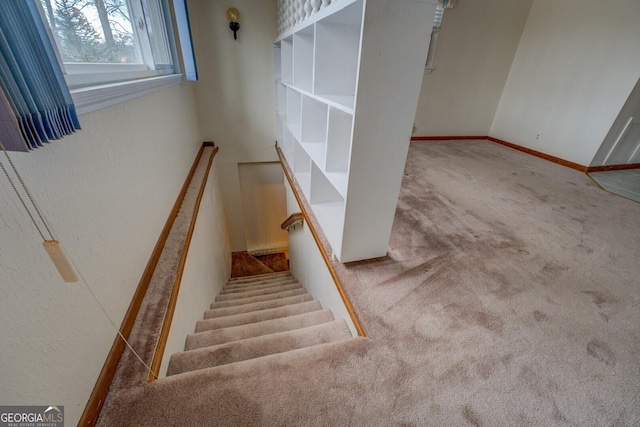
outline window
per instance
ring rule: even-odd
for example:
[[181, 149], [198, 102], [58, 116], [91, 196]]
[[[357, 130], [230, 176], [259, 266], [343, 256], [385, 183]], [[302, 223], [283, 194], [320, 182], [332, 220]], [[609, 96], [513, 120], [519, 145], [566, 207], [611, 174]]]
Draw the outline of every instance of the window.
[[174, 73], [173, 51], [165, 15], [163, 0], [41, 0], [43, 12], [57, 46], [58, 54], [68, 85], [71, 89], [129, 80], [160, 76]]

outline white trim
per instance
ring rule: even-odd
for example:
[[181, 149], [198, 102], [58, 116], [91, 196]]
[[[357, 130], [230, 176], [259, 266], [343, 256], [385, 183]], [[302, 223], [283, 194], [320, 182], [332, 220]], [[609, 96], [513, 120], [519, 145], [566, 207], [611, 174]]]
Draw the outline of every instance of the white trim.
[[80, 115], [118, 104], [129, 100], [155, 92], [177, 84], [181, 84], [183, 78], [183, 74], [173, 74], [171, 75], [102, 85], [75, 89], [71, 90], [71, 94], [78, 114]]

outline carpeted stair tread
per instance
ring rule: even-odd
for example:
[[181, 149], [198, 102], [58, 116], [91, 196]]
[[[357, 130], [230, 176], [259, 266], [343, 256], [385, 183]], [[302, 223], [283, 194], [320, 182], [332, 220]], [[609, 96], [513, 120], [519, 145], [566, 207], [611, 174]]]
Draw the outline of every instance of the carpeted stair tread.
[[216, 345], [281, 332], [304, 328], [329, 322], [334, 320], [333, 313], [329, 310], [320, 310], [311, 312], [244, 325], [207, 331], [188, 335], [185, 344], [185, 351]]
[[246, 378], [254, 377], [272, 369], [288, 369], [292, 368], [298, 371], [309, 363], [340, 363], [346, 355], [351, 354], [366, 353], [371, 345], [369, 340], [358, 337], [353, 337], [345, 340], [301, 348], [284, 353], [279, 353], [261, 357], [255, 359], [236, 362], [225, 365], [177, 374], [157, 379], [155, 383], [172, 387], [181, 384], [200, 385], [210, 381], [230, 383]]
[[241, 290], [243, 289], [248, 290], [257, 287], [265, 285], [273, 284], [278, 284], [289, 281], [296, 281], [295, 277], [282, 277], [278, 278], [274, 278], [250, 283], [240, 284], [232, 284], [228, 283], [224, 286], [223, 290], [231, 290], [236, 289]]
[[228, 364], [245, 360], [254, 359], [273, 354], [282, 353], [306, 347], [344, 340], [351, 338], [349, 328], [344, 320], [338, 320], [310, 327], [251, 338], [224, 344], [173, 354], [170, 360], [166, 376]]
[[298, 283], [296, 278], [287, 278], [270, 282], [262, 283], [262, 282], [250, 285], [238, 287], [231, 287], [225, 286], [220, 293], [222, 295], [230, 294], [263, 289], [271, 287], [279, 286]]
[[214, 302], [209, 306], [213, 309], [217, 308], [226, 307], [236, 306], [258, 302], [284, 298], [300, 295], [306, 294], [306, 290], [303, 288], [299, 288], [297, 289], [276, 293], [244, 298], [236, 299], [225, 301]]
[[217, 308], [205, 311], [204, 315], [204, 319], [217, 318], [232, 315], [273, 308], [309, 301], [313, 299], [308, 293], [285, 298], [281, 298], [258, 302], [236, 306]]
[[249, 287], [255, 285], [280, 281], [291, 279], [295, 278], [290, 274], [286, 275], [282, 275], [270, 277], [266, 277], [259, 280], [255, 280], [243, 282], [234, 282], [230, 280], [226, 283], [225, 288], [232, 288]]
[[321, 310], [322, 308], [319, 302], [314, 300], [306, 302], [268, 309], [215, 318], [202, 320], [197, 322], [195, 330], [196, 333], [208, 330], [217, 329], [241, 325], [294, 315], [300, 314], [313, 311]]
[[249, 276], [237, 277], [233, 277], [228, 280], [228, 283], [249, 283], [261, 280], [268, 278], [274, 277], [291, 276], [291, 274], [288, 270], [287, 272], [281, 272], [262, 274]]
[[287, 291], [302, 288], [302, 285], [296, 282], [296, 283], [284, 285], [278, 285], [261, 289], [246, 291], [230, 294], [220, 294], [216, 296], [215, 301], [218, 302], [227, 301], [237, 299], [242, 299], [257, 296], [265, 295]]

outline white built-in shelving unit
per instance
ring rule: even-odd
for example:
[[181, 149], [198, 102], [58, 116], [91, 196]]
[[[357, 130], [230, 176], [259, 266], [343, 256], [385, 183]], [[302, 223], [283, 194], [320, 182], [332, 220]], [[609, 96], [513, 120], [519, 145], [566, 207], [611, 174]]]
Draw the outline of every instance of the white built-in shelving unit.
[[279, 36], [274, 43], [274, 65], [276, 104], [276, 139], [295, 178], [339, 261], [346, 262], [382, 256], [386, 254], [423, 74], [436, 0], [334, 0], [331, 4], [320, 9]]

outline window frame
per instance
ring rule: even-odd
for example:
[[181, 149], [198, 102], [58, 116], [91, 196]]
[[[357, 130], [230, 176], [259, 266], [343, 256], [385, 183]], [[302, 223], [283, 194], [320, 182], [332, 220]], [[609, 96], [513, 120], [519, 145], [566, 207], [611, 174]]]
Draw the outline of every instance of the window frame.
[[[100, 64], [64, 63], [61, 57], [50, 26], [46, 25], [49, 37], [55, 49], [57, 58], [63, 72], [78, 114], [81, 115], [124, 102], [182, 83], [184, 76], [180, 68], [180, 61], [176, 45], [175, 23], [168, 0], [161, 0], [162, 11], [166, 30], [169, 54], [172, 60], [172, 64], [155, 64], [151, 67], [145, 62], [138, 64]], [[38, 5], [42, 19], [48, 23], [42, 4], [38, 1]]]

